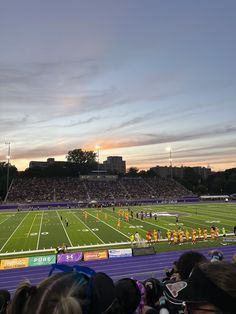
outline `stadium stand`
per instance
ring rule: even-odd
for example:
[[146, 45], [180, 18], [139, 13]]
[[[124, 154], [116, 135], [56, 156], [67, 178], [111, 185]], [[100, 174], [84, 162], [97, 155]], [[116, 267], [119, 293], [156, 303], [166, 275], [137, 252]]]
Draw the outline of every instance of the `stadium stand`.
[[131, 200], [137, 201], [142, 200], [174, 199], [185, 196], [193, 196], [193, 194], [173, 179], [153, 178], [144, 178], [139, 177], [131, 178], [126, 177], [116, 180], [89, 180], [82, 180], [79, 178], [15, 178], [11, 185], [6, 202], [26, 202], [77, 201], [90, 202], [91, 200], [100, 201]]

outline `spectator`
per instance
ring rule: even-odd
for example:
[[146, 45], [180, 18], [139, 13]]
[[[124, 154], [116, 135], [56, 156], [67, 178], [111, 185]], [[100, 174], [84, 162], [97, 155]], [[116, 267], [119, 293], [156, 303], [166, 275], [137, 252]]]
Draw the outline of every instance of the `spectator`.
[[[66, 270], [67, 272], [59, 273], [46, 279], [39, 284], [39, 286], [32, 286], [29, 282], [25, 282], [20, 285], [16, 292], [9, 310], [8, 314], [42, 314], [46, 313], [55, 314], [80, 314], [84, 313], [89, 314], [99, 314], [105, 312], [110, 314], [113, 313], [119, 313], [119, 307], [116, 308], [115, 299], [115, 294], [113, 282], [110, 277], [103, 273], [96, 273], [92, 270], [86, 267], [76, 267], [74, 268], [62, 265], [53, 266], [62, 270]], [[79, 271], [72, 271], [75, 269]]]
[[141, 294], [135, 280], [128, 278], [123, 278], [125, 279], [120, 279], [115, 285], [115, 290], [116, 296], [120, 305], [122, 309], [122, 313], [125, 314], [133, 314], [139, 305], [141, 301]]
[[202, 254], [198, 252], [193, 251], [189, 251], [187, 252], [182, 254], [177, 262], [177, 271], [179, 275], [179, 279], [184, 280], [188, 278], [194, 266], [199, 263], [207, 261], [206, 257]]
[[7, 313], [7, 308], [10, 301], [10, 293], [6, 290], [0, 290], [0, 314], [3, 314]]
[[146, 299], [146, 292], [144, 284], [138, 281], [134, 280], [130, 278], [123, 278], [116, 283], [115, 288], [117, 298], [122, 310], [122, 314], [157, 314], [158, 312], [147, 304]]
[[170, 280], [172, 277], [173, 276], [178, 273], [177, 266], [178, 261], [174, 261], [173, 264], [173, 266], [171, 270], [167, 269], [165, 269], [165, 271], [166, 277], [162, 280], [163, 282], [167, 280]]
[[170, 302], [176, 304], [185, 304], [185, 313], [203, 314], [207, 313], [224, 314], [236, 314], [236, 265], [227, 262], [211, 263], [207, 262], [195, 266], [188, 280], [169, 283], [165, 283], [164, 293]]
[[158, 305], [159, 300], [162, 295], [162, 284], [158, 279], [154, 278], [150, 278], [146, 280], [143, 283], [145, 287], [146, 293], [146, 304], [151, 307], [156, 308], [158, 308], [159, 303]]
[[236, 264], [236, 253], [235, 253], [232, 258], [232, 262]]
[[210, 256], [211, 260], [211, 262], [220, 261], [224, 260], [223, 259], [223, 253], [221, 251], [217, 250], [211, 250], [213, 251], [209, 251], [208, 255]]

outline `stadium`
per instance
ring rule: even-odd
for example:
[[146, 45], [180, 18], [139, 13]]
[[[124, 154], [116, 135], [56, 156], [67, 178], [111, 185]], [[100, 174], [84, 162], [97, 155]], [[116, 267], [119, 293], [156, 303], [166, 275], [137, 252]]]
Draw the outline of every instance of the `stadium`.
[[12, 180], [5, 202], [0, 207], [0, 254], [1, 286], [7, 288], [12, 294], [15, 290], [18, 282], [28, 276], [34, 284], [38, 284], [46, 275], [52, 265], [56, 263], [70, 265], [85, 265], [91, 267], [97, 271], [104, 271], [114, 280], [129, 277], [142, 281], [153, 277], [158, 279], [164, 277], [164, 268], [171, 269], [173, 261], [189, 250], [202, 252], [206, 257], [212, 250], [223, 253], [225, 259], [230, 260], [235, 252], [235, 237], [236, 203], [230, 199], [225, 203], [225, 196], [202, 198], [195, 195], [172, 178], [162, 178], [122, 177], [103, 175], [83, 175], [79, 177], [55, 178], [25, 178], [17, 177]]
[[236, 78], [235, 74], [236, 36], [236, 1], [142, 0], [108, 1], [70, 0], [13, 1], [1, 1], [0, 18], [0, 221], [0, 314], [236, 314], [236, 105]]

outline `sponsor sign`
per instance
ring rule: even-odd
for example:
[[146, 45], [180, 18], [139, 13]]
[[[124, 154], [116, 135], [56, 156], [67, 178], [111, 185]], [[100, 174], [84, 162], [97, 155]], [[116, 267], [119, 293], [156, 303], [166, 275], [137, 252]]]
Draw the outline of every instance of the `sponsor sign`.
[[11, 259], [1, 260], [0, 263], [0, 270], [9, 269], [17, 268], [21, 268], [28, 267], [29, 263], [29, 261], [28, 257], [26, 258], [19, 258]]
[[40, 266], [54, 264], [56, 263], [56, 255], [48, 255], [44, 256], [37, 256], [29, 257], [29, 266]]
[[150, 246], [150, 247], [137, 248], [133, 248], [133, 256], [139, 256], [152, 255], [156, 254], [154, 247]]
[[108, 251], [106, 250], [101, 250], [99, 251], [94, 251], [88, 252], [84, 252], [84, 261], [91, 261], [96, 260], [107, 259], [108, 257]]
[[61, 254], [57, 255], [57, 263], [61, 263], [65, 264], [70, 263], [75, 263], [82, 260], [82, 252], [74, 252], [76, 253], [71, 253]]
[[109, 258], [125, 257], [129, 257], [132, 256], [132, 249], [130, 248], [126, 248], [128, 249], [111, 249], [107, 252], [109, 252]]

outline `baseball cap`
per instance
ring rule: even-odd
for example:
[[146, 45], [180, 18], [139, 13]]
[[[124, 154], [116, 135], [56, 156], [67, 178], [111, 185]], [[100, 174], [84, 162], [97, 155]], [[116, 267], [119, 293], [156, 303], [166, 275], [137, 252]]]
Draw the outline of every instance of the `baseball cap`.
[[171, 303], [178, 305], [185, 303], [208, 303], [212, 304], [218, 308], [224, 313], [230, 314], [236, 313], [236, 300], [230, 295], [221, 289], [212, 282], [205, 274], [197, 264], [194, 268], [188, 279], [184, 281], [171, 282], [171, 281], [164, 283], [164, 294]]

